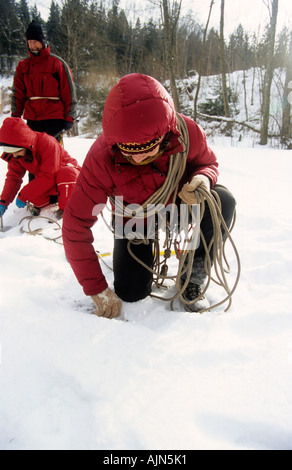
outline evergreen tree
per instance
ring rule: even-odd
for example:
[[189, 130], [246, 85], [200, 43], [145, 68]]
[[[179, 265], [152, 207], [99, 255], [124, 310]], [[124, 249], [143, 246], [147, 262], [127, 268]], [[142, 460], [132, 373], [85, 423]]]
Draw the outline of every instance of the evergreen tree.
[[243, 26], [240, 24], [237, 28], [235, 32], [230, 36], [227, 55], [228, 55], [228, 65], [230, 71], [243, 70], [250, 67], [251, 65], [249, 61], [252, 55], [250, 51], [249, 38], [248, 34], [244, 30]]
[[88, 35], [90, 26], [88, 23], [88, 0], [65, 0], [63, 5], [61, 17], [61, 28], [63, 36], [63, 42], [60, 48], [61, 55], [71, 68], [75, 79], [78, 84], [79, 74], [82, 70], [85, 70], [88, 63], [88, 57], [90, 54], [88, 47]]
[[16, 5], [14, 0], [0, 0], [0, 46], [1, 66], [0, 73], [2, 74], [6, 71], [11, 70], [14, 65], [14, 57], [20, 54], [21, 48], [23, 41], [22, 35], [23, 33], [23, 27], [17, 16], [17, 12]]
[[107, 34], [108, 40], [112, 46], [113, 52], [113, 57], [114, 65], [118, 71], [121, 58], [122, 48], [122, 35], [119, 23], [119, 13], [118, 8], [119, 4], [119, 0], [112, 0], [112, 7], [109, 11], [107, 17]]
[[38, 9], [36, 4], [34, 4], [34, 6], [30, 9], [30, 13], [31, 19], [36, 21], [37, 23], [41, 25], [44, 30], [45, 28], [45, 23], [41, 16], [41, 15]]
[[20, 0], [18, 4], [16, 5], [16, 9], [18, 17], [21, 23], [23, 24], [24, 30], [26, 30], [31, 20], [30, 19], [29, 6], [28, 8], [27, 0]]
[[52, 1], [50, 7], [50, 12], [48, 20], [46, 25], [47, 33], [47, 38], [49, 42], [51, 48], [53, 52], [60, 54], [60, 45], [63, 41], [63, 35], [61, 25], [61, 10], [57, 3], [53, 0]]

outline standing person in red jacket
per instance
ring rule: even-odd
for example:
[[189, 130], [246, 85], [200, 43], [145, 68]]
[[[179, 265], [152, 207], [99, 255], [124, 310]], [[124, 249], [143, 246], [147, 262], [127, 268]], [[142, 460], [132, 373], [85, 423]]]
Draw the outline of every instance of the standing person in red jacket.
[[[58, 200], [59, 208], [59, 217], [61, 217], [68, 201], [74, 189], [80, 172], [80, 168], [77, 161], [71, 157], [55, 139], [47, 134], [32, 131], [21, 118], [6, 118], [0, 130], [0, 145], [3, 149], [2, 159], [8, 163], [8, 170], [5, 182], [0, 198], [0, 211], [1, 217], [16, 197], [16, 205], [20, 208], [25, 207], [28, 201], [35, 206], [37, 215], [41, 208]], [[26, 172], [31, 173], [35, 178], [21, 189], [21, 187]]]
[[22, 117], [27, 120], [28, 125], [33, 131], [44, 132], [56, 137], [60, 142], [62, 130], [69, 130], [73, 125], [76, 115], [76, 108], [77, 104], [75, 87], [72, 73], [67, 64], [60, 58], [50, 53], [50, 48], [46, 43], [44, 34], [40, 25], [33, 21], [27, 28], [26, 35], [29, 55], [30, 57], [20, 61], [16, 69], [13, 86], [12, 103], [12, 117]]
[[[189, 118], [176, 113], [172, 99], [164, 87], [154, 78], [139, 74], [131, 74], [124, 77], [111, 90], [106, 101], [103, 116], [103, 132], [90, 149], [83, 166], [75, 189], [64, 213], [63, 228], [63, 240], [67, 257], [86, 295], [91, 296], [97, 308], [95, 314], [113, 319], [121, 314], [122, 301], [134, 302], [144, 298], [150, 294], [153, 280], [152, 274], [131, 256], [127, 248], [128, 240], [116, 237], [114, 243], [113, 267], [115, 292], [109, 288], [102, 271], [92, 243], [93, 239], [91, 228], [96, 221], [96, 217], [111, 196], [123, 198], [125, 204], [142, 204], [157, 191], [161, 189], [166, 180], [172, 155], [179, 159], [183, 150], [182, 135], [178, 121], [187, 129], [189, 144], [185, 170], [178, 184], [179, 198], [173, 202], [178, 205], [182, 201], [188, 204], [196, 204], [194, 192], [198, 186], [215, 190], [221, 200], [223, 217], [229, 227], [235, 211], [235, 200], [227, 189], [216, 185], [218, 174], [218, 163], [215, 155], [207, 144], [204, 132], [194, 121]], [[202, 241], [195, 253], [195, 260], [190, 281], [183, 295], [188, 302], [197, 299], [206, 278], [204, 267], [205, 249]], [[135, 255], [149, 267], [153, 265], [152, 243], [131, 246]], [[213, 226], [210, 212], [207, 207], [200, 227], [208, 245], [213, 235]], [[194, 302], [192, 310], [197, 311], [207, 307]]]

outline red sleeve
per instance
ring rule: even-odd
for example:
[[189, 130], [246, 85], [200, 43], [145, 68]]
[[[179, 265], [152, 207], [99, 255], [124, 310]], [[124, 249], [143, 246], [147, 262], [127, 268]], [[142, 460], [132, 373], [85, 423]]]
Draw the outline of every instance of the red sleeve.
[[[91, 148], [87, 156], [78, 179], [76, 187], [65, 209], [63, 220], [63, 239], [65, 252], [74, 272], [86, 295], [95, 295], [105, 290], [108, 285], [101, 269], [100, 264], [93, 245], [93, 235], [91, 229], [97, 219], [96, 215], [101, 212], [107, 201], [108, 196], [112, 193], [113, 185], [108, 169], [100, 164], [98, 154], [95, 159], [94, 153]], [[111, 162], [109, 157], [109, 167]]]
[[14, 159], [10, 159], [12, 160], [8, 164], [8, 170], [2, 193], [0, 198], [3, 202], [7, 206], [12, 203], [20, 188], [26, 171], [22, 166], [20, 162]]
[[68, 66], [63, 60], [59, 58], [59, 67], [60, 81], [60, 85], [61, 91], [60, 89], [61, 98], [64, 104], [64, 120], [72, 122], [76, 119], [77, 107], [77, 102], [76, 91], [72, 72]]
[[27, 98], [26, 93], [26, 86], [25, 86], [21, 63], [19, 63], [16, 69], [16, 73], [15, 73], [12, 91], [12, 109], [11, 109], [13, 117], [20, 117], [22, 116], [25, 104]]

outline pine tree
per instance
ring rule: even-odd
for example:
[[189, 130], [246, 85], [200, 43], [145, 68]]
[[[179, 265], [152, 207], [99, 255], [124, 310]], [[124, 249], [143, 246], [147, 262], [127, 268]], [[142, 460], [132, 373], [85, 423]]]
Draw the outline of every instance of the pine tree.
[[24, 30], [26, 30], [30, 22], [30, 17], [29, 8], [27, 2], [27, 0], [20, 0], [18, 4], [16, 5], [16, 9], [18, 17], [21, 23], [23, 24]]
[[41, 16], [41, 14], [38, 9], [36, 4], [34, 4], [34, 6], [30, 9], [30, 13], [31, 19], [36, 21], [37, 23], [41, 25], [44, 30], [45, 28], [45, 23]]
[[46, 25], [47, 33], [47, 38], [49, 42], [53, 52], [56, 52], [57, 54], [61, 54], [60, 47], [63, 41], [63, 35], [61, 25], [61, 10], [57, 3], [53, 0], [52, 1], [50, 7], [50, 12], [48, 20]]
[[23, 27], [17, 16], [16, 4], [14, 0], [0, 0], [0, 46], [1, 66], [0, 73], [2, 74], [6, 71], [10, 71], [14, 65], [14, 57], [19, 55], [21, 53], [21, 49], [23, 42]]

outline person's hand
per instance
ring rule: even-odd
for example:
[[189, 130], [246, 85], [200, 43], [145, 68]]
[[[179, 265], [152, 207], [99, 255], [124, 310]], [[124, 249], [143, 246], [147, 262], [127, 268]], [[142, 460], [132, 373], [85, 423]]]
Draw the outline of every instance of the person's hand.
[[7, 209], [7, 205], [6, 207], [4, 204], [0, 204], [0, 213], [1, 217], [3, 216]]
[[16, 205], [18, 208], [22, 208], [26, 207], [26, 203], [25, 203], [18, 198], [16, 200]]
[[185, 184], [179, 194], [178, 194], [182, 201], [189, 205], [198, 204], [199, 202], [195, 193], [196, 190], [199, 186], [207, 191], [210, 191], [210, 181], [208, 177], [204, 175], [200, 174], [199, 174], [195, 176], [194, 176], [190, 183]]
[[106, 288], [102, 293], [92, 296], [91, 297], [95, 304], [97, 308], [94, 313], [96, 316], [112, 319], [120, 316], [122, 307], [122, 302], [116, 294], [109, 288]]

